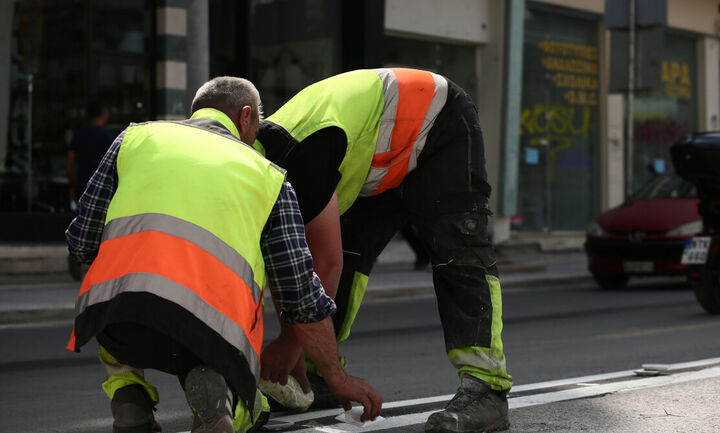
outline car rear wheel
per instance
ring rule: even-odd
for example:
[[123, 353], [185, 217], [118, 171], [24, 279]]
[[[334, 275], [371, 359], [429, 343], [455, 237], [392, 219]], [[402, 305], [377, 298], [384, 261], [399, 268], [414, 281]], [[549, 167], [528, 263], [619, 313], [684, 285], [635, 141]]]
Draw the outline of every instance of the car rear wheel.
[[717, 256], [713, 256], [708, 262], [701, 278], [693, 284], [693, 289], [697, 300], [702, 307], [710, 314], [720, 314], [720, 272], [715, 268], [718, 265]]
[[629, 276], [623, 274], [617, 275], [597, 274], [593, 274], [593, 277], [598, 285], [604, 289], [620, 289], [624, 288], [627, 284], [629, 280]]

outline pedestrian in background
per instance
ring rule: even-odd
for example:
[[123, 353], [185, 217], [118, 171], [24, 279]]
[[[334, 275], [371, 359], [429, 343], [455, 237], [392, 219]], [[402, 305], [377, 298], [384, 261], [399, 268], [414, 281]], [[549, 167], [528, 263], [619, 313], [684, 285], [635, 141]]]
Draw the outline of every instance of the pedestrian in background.
[[69, 197], [71, 210], [75, 211], [77, 207], [77, 201], [84, 191], [88, 182], [98, 166], [102, 158], [115, 138], [115, 134], [106, 127], [109, 119], [109, 111], [106, 105], [100, 100], [93, 100], [88, 104], [86, 112], [88, 123], [74, 133], [68, 149], [66, 161], [66, 173], [69, 180]]
[[[447, 355], [461, 377], [458, 392], [443, 411], [431, 415], [425, 425], [426, 432], [445, 433], [500, 430], [509, 428], [507, 394], [513, 381], [507, 372], [502, 340], [502, 301], [494, 250], [487, 234], [491, 188], [487, 181], [483, 139], [476, 108], [468, 94], [445, 77], [427, 71], [399, 68], [353, 70], [307, 86], [261, 124], [255, 147], [288, 171], [288, 178], [296, 190], [315, 267], [328, 293], [334, 297], [338, 309], [333, 318], [338, 343], [347, 339], [361, 303], [373, 263], [390, 240], [408, 222], [412, 224], [423, 251], [429, 253]], [[312, 387], [318, 406], [338, 405], [309, 363], [309, 377], [298, 381]], [[288, 365], [278, 368], [277, 375], [302, 369]]]
[[79, 201], [79, 213], [66, 232], [69, 250], [78, 261], [92, 263], [77, 297], [75, 325], [68, 349], [76, 352], [94, 336], [100, 345], [99, 357], [109, 376], [102, 386], [111, 401], [114, 433], [146, 433], [160, 431], [152, 411], [160, 399], [156, 388], [145, 380], [143, 369], [155, 369], [178, 376], [193, 414], [192, 433], [223, 433], [255, 431], [267, 421], [267, 404], [257, 390], [263, 334], [262, 301], [267, 282], [285, 328], [289, 328], [307, 354], [317, 363], [332, 390], [349, 409], [351, 400], [364, 405], [363, 420], [374, 419], [381, 410], [381, 397], [363, 380], [346, 375], [340, 365], [329, 316], [336, 310], [333, 300], [327, 296], [313, 268], [295, 195], [283, 172], [246, 144], [254, 142], [261, 113], [260, 96], [252, 83], [240, 78], [218, 77], [202, 85], [192, 102], [192, 118], [180, 122], [160, 121], [129, 125], [113, 142]]
[[[97, 168], [102, 158], [116, 137], [106, 126], [109, 119], [109, 111], [105, 104], [98, 99], [92, 99], [86, 107], [87, 124], [75, 132], [70, 143], [66, 158], [66, 174], [69, 181], [69, 205], [72, 212], [77, 212], [77, 201], [83, 193], [89, 180]], [[81, 280], [87, 268], [69, 256], [68, 261], [68, 269], [71, 276], [77, 281]]]

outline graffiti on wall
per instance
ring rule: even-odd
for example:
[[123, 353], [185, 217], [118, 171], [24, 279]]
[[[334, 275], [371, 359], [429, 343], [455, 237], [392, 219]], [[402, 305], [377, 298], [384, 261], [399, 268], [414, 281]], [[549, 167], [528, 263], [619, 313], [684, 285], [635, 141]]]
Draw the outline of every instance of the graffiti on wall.
[[[521, 116], [521, 136], [527, 137], [527, 147], [547, 146], [548, 156], [547, 160], [550, 165], [550, 173], [554, 175], [556, 161], [560, 152], [569, 151], [572, 147], [574, 137], [588, 137], [591, 125], [592, 110], [590, 106], [570, 105], [564, 102], [557, 102], [550, 105], [539, 104], [523, 109]], [[589, 165], [589, 157], [582, 158], [575, 155], [578, 151], [572, 155], [561, 155], [561, 167], [566, 168], [579, 165], [585, 167]]]

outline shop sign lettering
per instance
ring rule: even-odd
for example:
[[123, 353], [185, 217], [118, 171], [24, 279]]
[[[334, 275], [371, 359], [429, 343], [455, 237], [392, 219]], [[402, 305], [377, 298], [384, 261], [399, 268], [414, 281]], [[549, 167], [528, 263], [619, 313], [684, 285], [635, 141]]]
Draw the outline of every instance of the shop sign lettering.
[[692, 80], [689, 71], [689, 65], [685, 62], [663, 60], [662, 65], [662, 74], [661, 79], [664, 84], [663, 93], [667, 96], [680, 99], [692, 99]]

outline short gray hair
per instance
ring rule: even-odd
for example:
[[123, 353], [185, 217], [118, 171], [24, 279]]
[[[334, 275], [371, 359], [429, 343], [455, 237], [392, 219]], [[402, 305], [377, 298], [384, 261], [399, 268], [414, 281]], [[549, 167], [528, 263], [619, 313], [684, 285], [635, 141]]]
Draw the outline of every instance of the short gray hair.
[[203, 108], [213, 108], [223, 112], [229, 115], [233, 115], [240, 111], [244, 106], [250, 106], [255, 113], [262, 116], [262, 110], [259, 93], [251, 81], [243, 78], [227, 76], [220, 76], [212, 79], [203, 84], [197, 91], [191, 105], [191, 113]]

